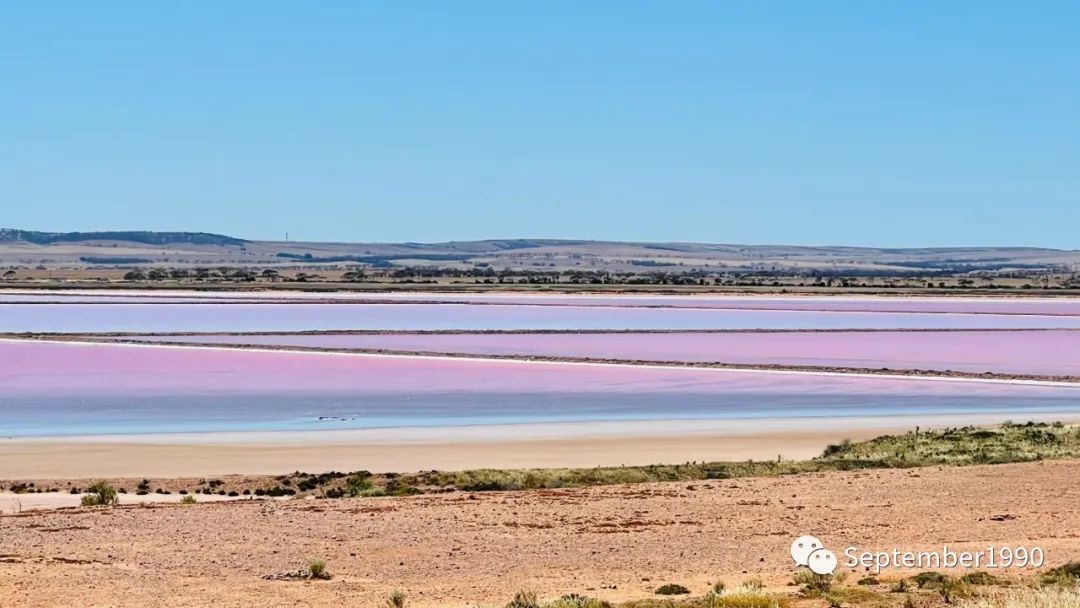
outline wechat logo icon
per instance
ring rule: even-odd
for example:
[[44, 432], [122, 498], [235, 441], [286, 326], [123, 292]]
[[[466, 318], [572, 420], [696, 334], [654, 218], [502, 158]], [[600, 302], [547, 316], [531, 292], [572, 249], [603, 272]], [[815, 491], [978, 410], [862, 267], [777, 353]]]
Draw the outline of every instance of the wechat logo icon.
[[797, 566], [806, 566], [813, 572], [820, 575], [829, 575], [833, 573], [838, 565], [836, 554], [825, 548], [823, 542], [814, 536], [804, 535], [794, 540], [791, 545], [791, 555]]

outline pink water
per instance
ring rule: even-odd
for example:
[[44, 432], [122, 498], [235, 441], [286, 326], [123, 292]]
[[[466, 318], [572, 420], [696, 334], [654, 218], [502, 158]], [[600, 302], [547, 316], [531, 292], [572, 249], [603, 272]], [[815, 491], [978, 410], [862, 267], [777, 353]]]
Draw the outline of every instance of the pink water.
[[401, 426], [433, 426], [579, 420], [776, 417], [988, 412], [1007, 418], [1030, 412], [1072, 412], [1080, 410], [1080, 387], [961, 381], [569, 364], [483, 361], [174, 348], [0, 341], [0, 435], [80, 434]]
[[383, 334], [170, 336], [166, 340], [213, 344], [275, 345], [343, 349], [376, 349], [457, 354], [551, 356], [658, 361], [853, 367], [874, 369], [955, 371], [1080, 376], [1080, 331], [1039, 331], [736, 333], [619, 333], [597, 334]]
[[965, 314], [692, 308], [440, 304], [244, 303], [222, 303], [190, 304], [164, 303], [156, 304], [0, 304], [0, 332], [242, 332], [259, 331], [282, 332], [345, 329], [408, 330], [563, 329], [617, 330], [624, 329], [963, 329], [1080, 328], [1080, 316], [1047, 316], [1004, 314]]
[[374, 301], [541, 305], [630, 307], [710, 308], [717, 309], [958, 313], [1001, 314], [1080, 315], [1080, 298], [978, 297], [807, 296], [645, 295], [486, 293], [445, 293], [271, 292], [251, 292], [135, 291], [102, 292], [54, 291], [20, 291], [0, 292], [0, 303], [66, 302], [71, 303], [188, 303], [265, 301], [285, 304], [318, 301], [336, 302], [347, 301], [360, 303]]

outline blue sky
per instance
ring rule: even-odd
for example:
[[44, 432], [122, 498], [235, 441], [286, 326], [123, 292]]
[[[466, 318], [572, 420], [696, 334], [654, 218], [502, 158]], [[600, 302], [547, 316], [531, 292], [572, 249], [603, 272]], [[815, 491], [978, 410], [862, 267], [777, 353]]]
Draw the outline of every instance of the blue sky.
[[1080, 248], [1080, 5], [1072, 2], [490, 2], [234, 2], [137, 3], [85, 2], [0, 4], [0, 226], [54, 230], [137, 229], [214, 231], [252, 238], [381, 241], [529, 237], [894, 246], [1027, 245]]

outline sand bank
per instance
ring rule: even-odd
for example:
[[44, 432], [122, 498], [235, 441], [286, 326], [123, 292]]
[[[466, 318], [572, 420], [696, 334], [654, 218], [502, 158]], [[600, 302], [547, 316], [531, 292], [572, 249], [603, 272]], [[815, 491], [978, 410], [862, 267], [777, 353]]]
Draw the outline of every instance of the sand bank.
[[[310, 472], [365, 469], [377, 472], [406, 472], [434, 469], [619, 466], [696, 461], [799, 459], [817, 456], [826, 445], [846, 438], [861, 439], [922, 428], [1001, 423], [1008, 414], [826, 418], [771, 418], [728, 420], [667, 420], [308, 431], [122, 435], [0, 439], [0, 479], [47, 479], [97, 477], [169, 477], [240, 474], [277, 474], [298, 470]], [[1057, 414], [1024, 415], [1022, 420], [1073, 421], [1080, 417]]]

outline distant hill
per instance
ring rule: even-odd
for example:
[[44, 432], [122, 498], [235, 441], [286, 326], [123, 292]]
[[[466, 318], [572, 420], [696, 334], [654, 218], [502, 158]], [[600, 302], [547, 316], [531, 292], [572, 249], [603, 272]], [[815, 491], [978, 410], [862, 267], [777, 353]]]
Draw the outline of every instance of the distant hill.
[[111, 231], [93, 232], [50, 232], [0, 228], [0, 266], [69, 267], [156, 265], [174, 266], [281, 266], [402, 268], [431, 267], [465, 270], [500, 271], [506, 269], [537, 272], [582, 272], [643, 273], [697, 272], [711, 275], [729, 273], [769, 273], [820, 274], [830, 276], [888, 274], [905, 276], [954, 272], [1024, 272], [1034, 270], [1051, 270], [1063, 273], [1080, 273], [1080, 252], [1032, 247], [887, 248], [832, 246], [749, 245], [739, 244], [668, 242], [630, 242], [564, 239], [498, 239], [433, 243], [260, 241], [202, 232]]
[[0, 229], [0, 242], [21, 241], [41, 245], [60, 243], [78, 243], [92, 241], [114, 241], [152, 245], [188, 244], [222, 246], [239, 246], [245, 244], [245, 240], [218, 234], [197, 232], [112, 231], [90, 232], [46, 232], [12, 229]]

